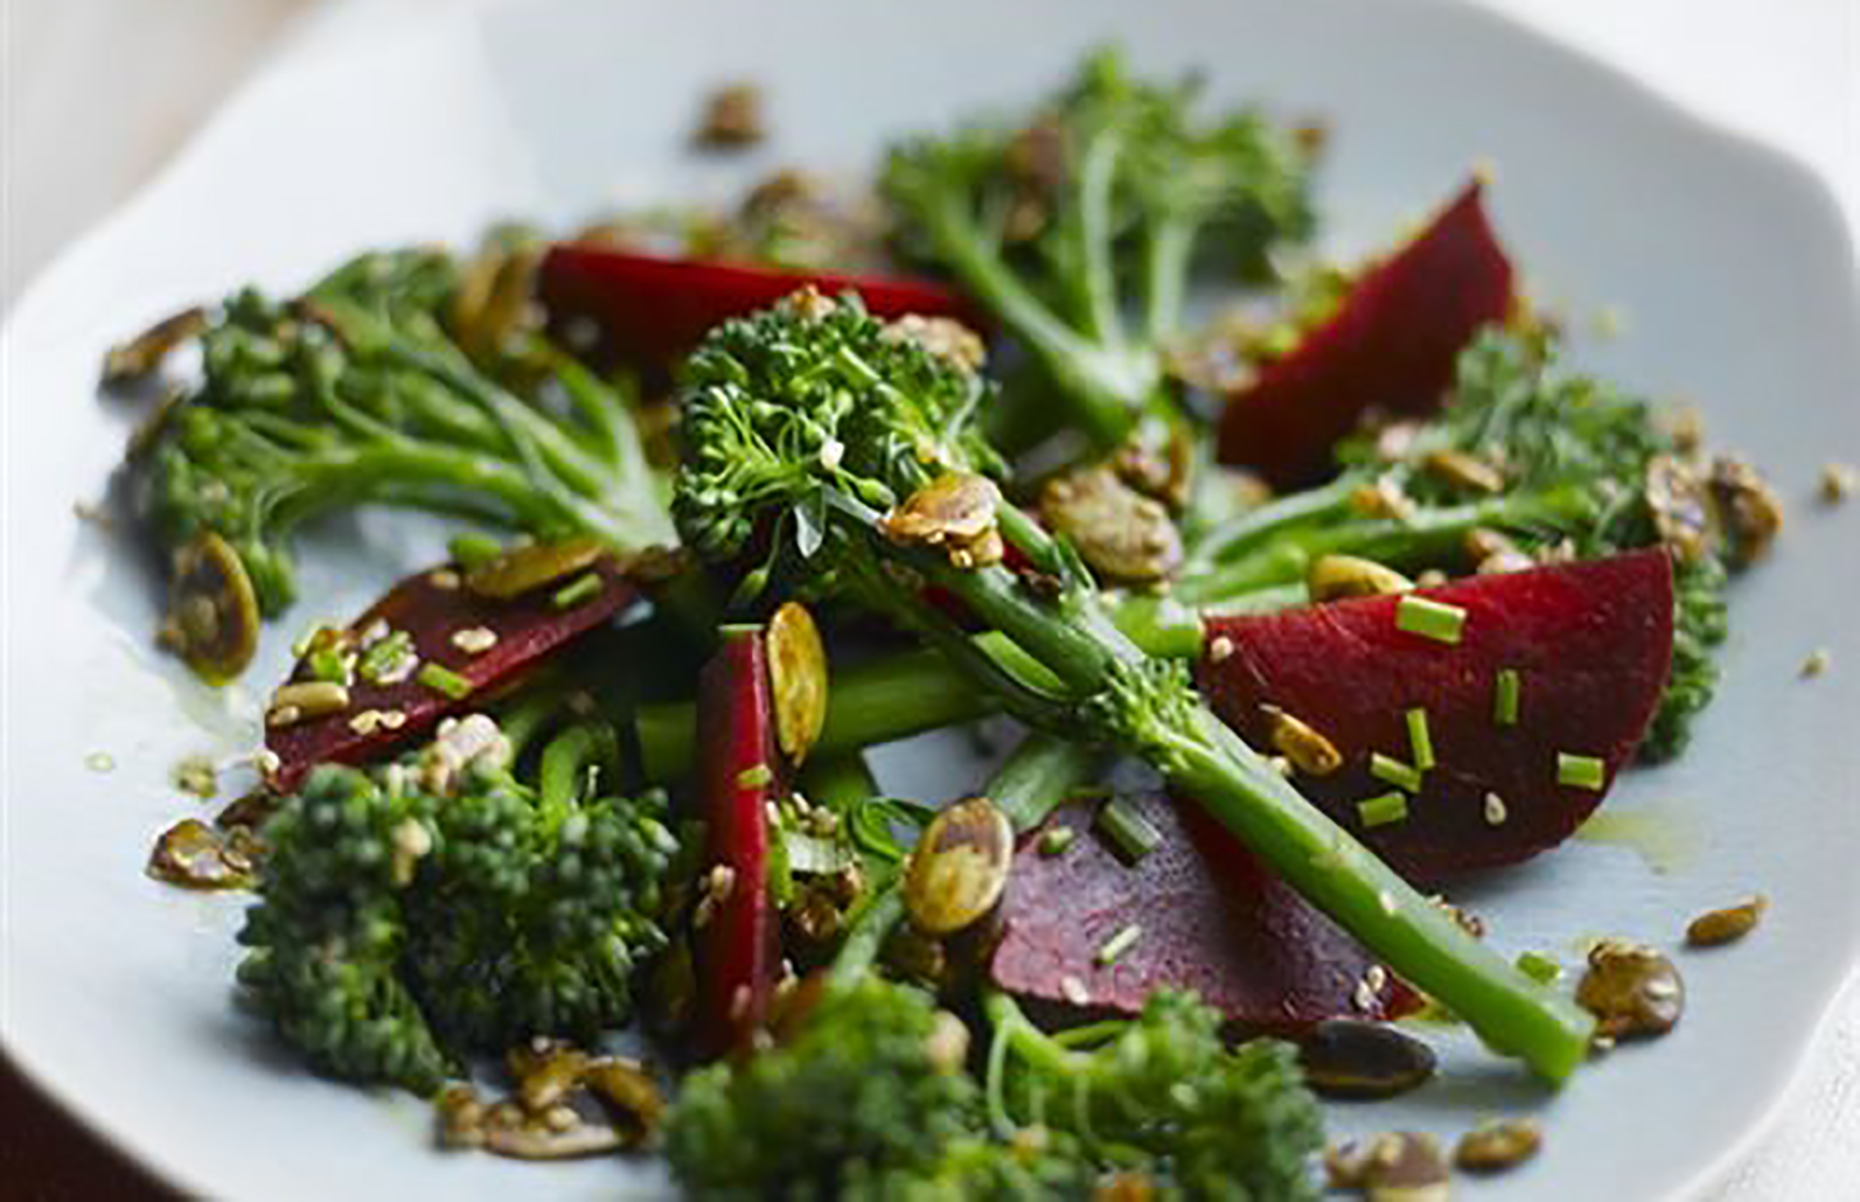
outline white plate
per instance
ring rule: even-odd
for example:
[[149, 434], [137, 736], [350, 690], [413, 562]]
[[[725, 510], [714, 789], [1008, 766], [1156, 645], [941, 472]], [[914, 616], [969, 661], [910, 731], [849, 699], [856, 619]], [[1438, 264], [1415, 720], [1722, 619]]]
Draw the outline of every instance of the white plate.
[[[399, 239], [466, 238], [493, 217], [515, 213], [565, 220], [604, 202], [721, 194], [776, 161], [858, 170], [886, 136], [1025, 98], [1059, 77], [1081, 47], [1117, 32], [1146, 69], [1206, 68], [1216, 95], [1266, 97], [1284, 112], [1329, 116], [1337, 136], [1322, 190], [1330, 239], [1345, 251], [1373, 247], [1449, 191], [1479, 159], [1498, 164], [1497, 219], [1539, 294], [1582, 314], [1613, 303], [1629, 318], [1625, 338], [1581, 347], [1588, 362], [1635, 387], [1698, 399], [1717, 434], [1770, 469], [1795, 511], [1778, 559], [1737, 586], [1723, 693], [1681, 764], [1627, 779], [1609, 805], [1669, 808], [1698, 847], [1682, 869], [1658, 874], [1627, 849], [1577, 844], [1465, 892], [1505, 947], [1563, 950], [1584, 934], [1615, 931], [1673, 944], [1687, 915], [1763, 889], [1774, 899], [1770, 923], [1743, 947], [1681, 958], [1693, 1001], [1680, 1029], [1656, 1045], [1617, 1052], [1553, 1098], [1500, 1063], [1453, 1049], [1446, 1077], [1402, 1103], [1336, 1111], [1339, 1130], [1409, 1124], [1452, 1135], [1487, 1111], [1539, 1110], [1550, 1132], [1546, 1154], [1504, 1182], [1466, 1191], [1508, 1198], [1657, 1197], [1706, 1181], [1754, 1131], [1794, 1073], [1818, 1019], [1860, 951], [1853, 864], [1860, 813], [1860, 640], [1852, 620], [1860, 507], [1829, 513], [1810, 499], [1823, 460], [1860, 457], [1860, 371], [1850, 253], [1832, 204], [1813, 178], [1776, 155], [1698, 124], [1593, 63], [1474, 10], [1412, 0], [1307, 0], [1303, 3], [950, 2], [913, 6], [689, 0], [669, 6], [546, 2], [495, 11], [432, 9], [369, 40], [287, 60], [246, 88], [164, 178], [48, 272], [6, 331], [4, 960], [0, 1011], [8, 1053], [87, 1121], [187, 1190], [238, 1197], [610, 1195], [616, 1187], [664, 1190], [657, 1171], [607, 1163], [541, 1168], [430, 1152], [425, 1107], [321, 1082], [299, 1070], [229, 1004], [238, 901], [170, 892], [141, 876], [151, 835], [193, 806], [165, 778], [183, 752], [232, 753], [256, 738], [251, 697], [207, 692], [150, 649], [156, 590], [142, 565], [72, 518], [71, 501], [100, 494], [119, 450], [126, 417], [93, 392], [103, 346], [157, 315], [252, 279], [287, 290], [356, 249]], [[398, 526], [366, 522], [329, 533], [288, 626], [348, 611], [417, 557]], [[768, 84], [778, 140], [744, 164], [699, 163], [682, 147], [702, 87], [742, 75]], [[893, 755], [886, 764], [930, 793], [970, 783]], [[1795, 667], [1817, 645], [1835, 652], [1832, 675], [1803, 683]], [[279, 627], [251, 680], [274, 680], [288, 637]]]

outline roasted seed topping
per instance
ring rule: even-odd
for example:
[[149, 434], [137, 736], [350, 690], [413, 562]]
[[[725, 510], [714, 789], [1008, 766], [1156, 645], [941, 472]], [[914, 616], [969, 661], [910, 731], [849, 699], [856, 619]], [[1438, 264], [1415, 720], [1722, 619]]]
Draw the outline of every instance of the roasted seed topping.
[[1684, 1006], [1684, 987], [1676, 968], [1666, 956], [1650, 947], [1622, 940], [1603, 939], [1588, 953], [1588, 968], [1578, 987], [1576, 1001], [1598, 1017], [1597, 1035], [1610, 1040], [1664, 1034], [1679, 1020]]
[[1307, 571], [1306, 586], [1312, 602], [1322, 602], [1351, 597], [1399, 594], [1411, 591], [1415, 584], [1404, 575], [1371, 560], [1347, 555], [1323, 555], [1312, 561]]
[[1502, 1171], [1528, 1160], [1538, 1152], [1542, 1143], [1542, 1132], [1538, 1123], [1528, 1118], [1502, 1118], [1484, 1123], [1463, 1135], [1456, 1146], [1455, 1164], [1465, 1170], [1484, 1173]]
[[1321, 1023], [1299, 1043], [1299, 1055], [1308, 1085], [1321, 1096], [1341, 1098], [1388, 1098], [1410, 1091], [1430, 1079], [1436, 1071], [1437, 1058], [1429, 1046], [1386, 1024], [1333, 1019]]
[[914, 848], [906, 871], [904, 899], [912, 922], [920, 931], [933, 936], [946, 936], [969, 927], [992, 912], [1005, 889], [1013, 854], [1013, 830], [1006, 816], [986, 798], [976, 796], [940, 810]]
[[1715, 946], [1739, 940], [1756, 928], [1768, 907], [1767, 897], [1757, 895], [1737, 905], [1704, 913], [1692, 920], [1687, 929], [1687, 942], [1694, 947]]
[[1327, 776], [1342, 766], [1343, 756], [1332, 742], [1316, 729], [1300, 719], [1276, 707], [1266, 706], [1270, 745], [1288, 760], [1300, 773], [1315, 777]]

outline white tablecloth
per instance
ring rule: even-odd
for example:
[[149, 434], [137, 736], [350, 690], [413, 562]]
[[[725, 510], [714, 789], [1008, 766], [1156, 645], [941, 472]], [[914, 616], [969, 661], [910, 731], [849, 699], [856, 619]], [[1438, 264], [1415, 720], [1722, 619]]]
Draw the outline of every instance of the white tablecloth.
[[[156, 169], [231, 86], [267, 53], [285, 52], [296, 39], [346, 37], [380, 10], [468, 0], [193, 0], [0, 0], [0, 38], [6, 43], [0, 102], [4, 228], [0, 228], [0, 306], [16, 296], [32, 274]], [[1860, 229], [1860, 4], [1853, 0], [1483, 0], [1619, 64], [1689, 106], [1799, 154], [1835, 184], [1855, 229]], [[1860, 982], [1854, 983], [1834, 1010], [1810, 1064], [1761, 1142], [1732, 1175], [1705, 1195], [1709, 1202], [1783, 1202], [1860, 1199]]]

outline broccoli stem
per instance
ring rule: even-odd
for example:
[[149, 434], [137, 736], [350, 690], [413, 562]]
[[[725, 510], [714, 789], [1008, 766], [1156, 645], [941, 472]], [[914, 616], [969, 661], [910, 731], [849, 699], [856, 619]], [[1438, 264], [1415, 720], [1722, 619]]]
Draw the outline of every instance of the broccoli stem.
[[[908, 556], [914, 567], [1039, 658], [1089, 705], [1091, 698], [1111, 701], [1104, 732], [1152, 764], [1170, 783], [1197, 801], [1300, 891], [1402, 976], [1461, 1015], [1495, 1050], [1522, 1058], [1550, 1081], [1563, 1081], [1585, 1056], [1594, 1021], [1584, 1010], [1532, 980], [1467, 932], [1304, 798], [1208, 709], [1184, 680], [1175, 688], [1147, 671], [1155, 662], [1103, 617], [1095, 594], [1076, 587], [1056, 602], [1024, 592], [1005, 568], [960, 570], [929, 554]], [[961, 636], [914, 593], [894, 585], [888, 601], [894, 612], [913, 613], [930, 640], [946, 647]], [[1010, 711], [1036, 723], [1052, 712], [1047, 701], [1010, 689], [1003, 698]]]

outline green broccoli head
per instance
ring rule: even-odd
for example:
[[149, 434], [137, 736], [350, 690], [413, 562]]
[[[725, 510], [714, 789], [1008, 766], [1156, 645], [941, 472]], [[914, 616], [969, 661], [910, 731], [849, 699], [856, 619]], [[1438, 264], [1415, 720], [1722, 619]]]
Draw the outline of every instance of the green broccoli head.
[[1221, 1036], [1221, 1015], [1192, 996], [1162, 990], [1151, 997], [1142, 1014], [1091, 1048], [1063, 1045], [1039, 1031], [1001, 994], [988, 999], [996, 1039], [1006, 1041], [1007, 1054], [991, 1057], [990, 1102], [996, 1126], [1053, 1133], [1078, 1141], [1081, 1154], [1105, 1171], [1122, 1170], [1141, 1175], [1165, 1193], [1263, 1202], [1316, 1197], [1311, 1160], [1323, 1141], [1321, 1115], [1289, 1045], [1261, 1038], [1230, 1049]]
[[664, 823], [664, 797], [574, 799], [560, 816], [500, 767], [475, 768], [442, 793], [426, 787], [417, 764], [397, 764], [371, 772], [331, 765], [320, 766], [267, 824], [259, 893], [240, 938], [251, 950], [240, 974], [250, 1002], [325, 1071], [355, 1080], [392, 1082], [424, 1094], [436, 1087], [450, 1065], [469, 1052], [498, 1053], [536, 1034], [589, 1040], [631, 1017], [636, 969], [665, 946], [659, 919], [676, 842]]
[[928, 349], [902, 324], [887, 325], [871, 316], [853, 293], [832, 300], [805, 289], [754, 315], [725, 323], [712, 331], [687, 363], [681, 396], [684, 461], [676, 482], [674, 514], [684, 537], [704, 554], [725, 557], [742, 549], [756, 532], [787, 512], [819, 529], [822, 498], [830, 491], [882, 509], [907, 496], [941, 471], [992, 471], [997, 461], [971, 420], [989, 388], [977, 372]]
[[893, 147], [882, 180], [908, 249], [949, 272], [1033, 353], [1091, 436], [1113, 443], [1159, 395], [1162, 349], [1176, 336], [1192, 270], [1199, 263], [1221, 263], [1226, 273], [1259, 271], [1275, 241], [1305, 237], [1311, 227], [1306, 152], [1295, 139], [1246, 109], [1205, 118], [1196, 113], [1200, 89], [1193, 82], [1161, 85], [1134, 78], [1114, 50], [1102, 50], [1087, 58], [1071, 83], [1025, 118], [1005, 125], [969, 125], [944, 136], [918, 136]]
[[264, 616], [276, 616], [295, 597], [293, 535], [306, 520], [368, 502], [436, 511], [545, 538], [588, 533], [631, 549], [672, 541], [670, 524], [624, 397], [529, 333], [523, 371], [503, 369], [507, 356], [485, 350], [474, 360], [461, 340], [486, 341], [479, 324], [458, 328], [452, 319], [469, 292], [456, 261], [440, 250], [364, 254], [284, 304], [248, 288], [230, 298], [203, 334], [200, 383], [168, 404], [132, 450], [128, 467], [139, 504], [164, 548], [178, 549], [211, 532], [234, 548]]
[[959, 1021], [937, 1011], [929, 997], [914, 988], [869, 977], [823, 994], [792, 1038], [741, 1063], [720, 1063], [692, 1073], [684, 1083], [668, 1123], [666, 1151], [679, 1182], [696, 1197], [828, 1198], [847, 1190], [879, 1196], [882, 1182], [932, 1178], [947, 1149], [974, 1129], [980, 1094], [961, 1064], [965, 1045]]

